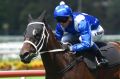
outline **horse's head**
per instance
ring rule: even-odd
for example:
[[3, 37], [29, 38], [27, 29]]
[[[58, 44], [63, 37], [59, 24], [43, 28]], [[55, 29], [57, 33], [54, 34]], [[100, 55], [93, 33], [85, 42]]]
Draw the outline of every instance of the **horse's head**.
[[47, 42], [48, 40], [49, 35], [47, 35], [48, 31], [47, 33], [45, 22], [44, 24], [44, 20], [45, 10], [41, 15], [41, 16], [36, 19], [34, 19], [30, 16], [32, 15], [29, 15], [29, 22], [26, 29], [24, 37], [24, 42], [20, 52], [20, 57], [22, 62], [27, 63], [29, 63], [31, 60], [33, 58], [38, 54], [36, 53], [44, 49], [45, 49], [46, 40]]

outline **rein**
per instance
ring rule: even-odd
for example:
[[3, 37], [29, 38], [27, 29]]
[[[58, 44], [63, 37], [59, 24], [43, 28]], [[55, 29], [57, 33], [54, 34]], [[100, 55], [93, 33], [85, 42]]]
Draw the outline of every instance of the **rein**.
[[37, 50], [37, 46], [32, 42], [28, 40], [25, 40], [24, 43], [28, 43], [32, 45], [36, 50], [36, 53], [45, 54], [43, 53], [50, 52], [61, 52], [66, 50], [64, 49], [55, 49], [47, 51], [43, 51], [41, 52]]

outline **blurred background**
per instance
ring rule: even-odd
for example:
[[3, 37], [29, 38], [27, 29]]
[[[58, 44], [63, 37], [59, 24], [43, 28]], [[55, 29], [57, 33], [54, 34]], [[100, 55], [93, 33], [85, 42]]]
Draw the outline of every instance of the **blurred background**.
[[[27, 69], [44, 69], [44, 66], [43, 68], [42, 64], [41, 60], [32, 60], [35, 61], [28, 65], [26, 65], [20, 62], [19, 57], [19, 51], [22, 45], [23, 41], [23, 35], [28, 22], [28, 14], [31, 14], [33, 17], [34, 18], [38, 17], [43, 10], [47, 10], [47, 14], [46, 17], [49, 24], [52, 28], [54, 30], [56, 22], [55, 21], [53, 15], [54, 10], [61, 0], [0, 0], [0, 62], [0, 70], [8, 70]], [[62, 0], [64, 1], [71, 7], [73, 11], [75, 11], [84, 12], [92, 15], [95, 16], [100, 19], [101, 23], [101, 24], [105, 30], [105, 35], [113, 35], [111, 36], [106, 36], [104, 39], [110, 40], [111, 39], [120, 41], [116, 38], [119, 38], [120, 30], [120, 4], [119, 6], [120, 0]]]
[[[33, 69], [35, 70], [44, 69], [43, 64], [40, 58], [37, 58], [30, 63], [28, 64], [24, 64], [20, 61], [19, 57], [19, 53], [21, 46], [22, 48], [23, 40], [23, 35], [25, 30], [28, 23], [28, 14], [31, 14], [33, 18], [37, 18], [43, 10], [47, 10], [47, 13], [46, 18], [49, 24], [52, 28], [54, 30], [56, 23], [56, 22], [54, 19], [53, 13], [56, 6], [60, 4], [59, 3], [61, 0], [0, 0], [0, 70], [2, 71], [7, 70], [29, 70]], [[71, 7], [73, 11], [75, 11], [84, 12], [92, 15], [97, 17], [101, 22], [101, 24], [103, 27], [105, 31], [105, 35], [102, 39], [102, 41], [120, 41], [120, 18], [120, 4], [119, 6], [120, 0], [62, 0], [67, 4]], [[41, 78], [39, 76], [38, 79], [43, 79], [45, 78]], [[31, 79], [37, 79], [37, 78], [28, 78]], [[17, 78], [11, 78], [12, 79], [19, 79]], [[22, 77], [21, 79], [26, 79]], [[6, 79], [10, 79], [10, 78], [6, 78]], [[4, 79], [2, 78], [0, 78], [0, 79]]]
[[[47, 10], [47, 18], [48, 22], [54, 30], [55, 24], [55, 20], [54, 22], [53, 14], [55, 6], [57, 6], [61, 0], [0, 0], [0, 35], [23, 35], [23, 33], [25, 29], [27, 24], [28, 14], [33, 14], [31, 15], [35, 18], [38, 17], [43, 10]], [[119, 28], [120, 22], [120, 4], [119, 6], [120, 0], [62, 0], [65, 1], [73, 10], [74, 11], [80, 11], [85, 12], [89, 14], [93, 15], [99, 18], [105, 30], [105, 33], [108, 34], [120, 34], [120, 26]]]

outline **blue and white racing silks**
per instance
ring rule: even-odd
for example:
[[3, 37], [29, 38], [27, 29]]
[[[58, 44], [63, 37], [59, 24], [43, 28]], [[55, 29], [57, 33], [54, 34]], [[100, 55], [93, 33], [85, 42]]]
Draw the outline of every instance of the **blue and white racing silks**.
[[55, 34], [56, 39], [60, 41], [61, 41], [61, 39], [65, 31], [66, 32], [74, 35], [75, 34], [79, 34], [81, 39], [81, 42], [76, 44], [74, 44], [71, 46], [70, 47], [71, 51], [76, 52], [84, 50], [90, 48], [93, 44], [91, 32], [91, 29], [93, 29], [97, 28], [98, 24], [99, 26], [99, 21], [94, 17], [84, 13], [73, 13], [73, 18], [72, 18], [73, 20], [72, 21], [66, 28], [62, 27], [63, 26], [59, 23], [57, 23], [55, 31], [56, 31]]

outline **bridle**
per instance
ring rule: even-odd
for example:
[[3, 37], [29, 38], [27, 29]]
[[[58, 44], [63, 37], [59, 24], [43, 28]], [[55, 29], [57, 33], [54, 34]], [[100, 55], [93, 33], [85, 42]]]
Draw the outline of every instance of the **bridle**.
[[[36, 53], [34, 54], [38, 54], [36, 55], [41, 54], [48, 52], [58, 52], [65, 51], [65, 49], [56, 49], [45, 51], [41, 51], [44, 46], [45, 42], [47, 44], [49, 39], [49, 34], [47, 28], [45, 27], [45, 23], [43, 22], [32, 22], [30, 23], [26, 26], [30, 27], [30, 25], [37, 24], [42, 24], [43, 25], [43, 29], [41, 37], [37, 45], [32, 42], [33, 41], [25, 40], [23, 44], [25, 43], [29, 43], [30, 44], [36, 49]], [[45, 35], [45, 33], [46, 33], [46, 34]], [[45, 41], [45, 40], [46, 40], [47, 41]]]

